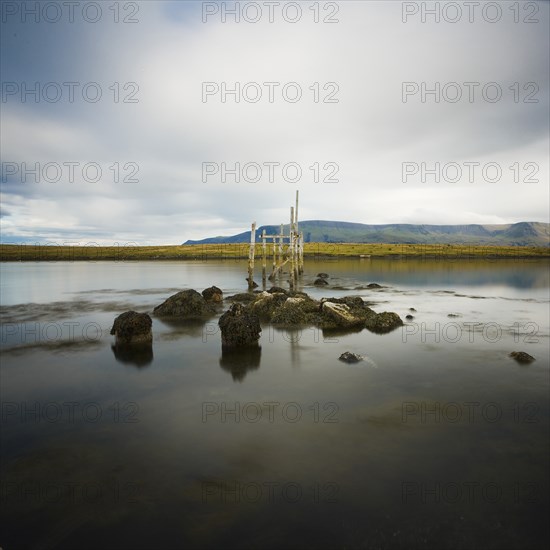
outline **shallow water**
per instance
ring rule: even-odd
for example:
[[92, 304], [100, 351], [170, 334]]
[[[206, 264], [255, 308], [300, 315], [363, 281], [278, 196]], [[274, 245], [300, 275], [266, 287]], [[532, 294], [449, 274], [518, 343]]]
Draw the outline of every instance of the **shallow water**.
[[[148, 311], [181, 289], [220, 286], [226, 296], [245, 290], [246, 265], [243, 261], [1, 263], [2, 548], [472, 548], [546, 548], [549, 541], [548, 518], [550, 281], [548, 261], [482, 260], [366, 260], [307, 261], [302, 289], [315, 297], [360, 294], [375, 310], [415, 316], [403, 328], [382, 336], [365, 331], [331, 335], [316, 329], [287, 331], [264, 325], [259, 352], [222, 356], [216, 317], [206, 324], [170, 324], [153, 319], [153, 350], [130, 354], [113, 349], [109, 331], [115, 316], [129, 309]], [[513, 350], [529, 352], [537, 361], [523, 366], [507, 356]], [[337, 360], [346, 350], [362, 354], [366, 360], [351, 366]], [[329, 287], [312, 287], [317, 271], [330, 273]], [[383, 288], [366, 289], [374, 281]]]

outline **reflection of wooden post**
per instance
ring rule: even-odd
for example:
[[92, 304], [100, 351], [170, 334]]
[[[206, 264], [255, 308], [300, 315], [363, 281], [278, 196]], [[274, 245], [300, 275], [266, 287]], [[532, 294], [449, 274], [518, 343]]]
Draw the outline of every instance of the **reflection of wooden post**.
[[266, 264], [267, 252], [266, 233], [265, 229], [263, 229], [262, 234], [262, 283], [265, 288], [266, 280]]
[[248, 286], [249, 290], [253, 288], [254, 283], [253, 279], [254, 275], [254, 264], [255, 244], [255, 240], [256, 222], [253, 222], [251, 226], [251, 232], [249, 253], [248, 266]]

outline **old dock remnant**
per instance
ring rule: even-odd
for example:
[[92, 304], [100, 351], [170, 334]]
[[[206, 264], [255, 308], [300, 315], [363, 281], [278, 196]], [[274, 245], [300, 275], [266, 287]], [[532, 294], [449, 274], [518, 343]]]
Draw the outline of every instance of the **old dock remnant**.
[[[295, 206], [290, 206], [290, 215], [289, 232], [285, 236], [283, 223], [280, 227], [279, 234], [268, 235], [264, 228], [260, 236], [262, 243], [261, 249], [262, 259], [262, 284], [265, 289], [267, 279], [273, 281], [278, 276], [282, 275], [284, 266], [290, 263], [289, 273], [290, 277], [290, 289], [295, 290], [299, 278], [303, 271], [303, 234], [299, 232], [298, 218], [299, 192], [297, 189]], [[250, 246], [248, 260], [248, 285], [249, 291], [258, 285], [254, 282], [254, 273], [256, 238], [256, 221], [251, 226]], [[268, 243], [270, 239], [272, 243], [272, 267], [271, 274], [267, 278], [267, 265]]]

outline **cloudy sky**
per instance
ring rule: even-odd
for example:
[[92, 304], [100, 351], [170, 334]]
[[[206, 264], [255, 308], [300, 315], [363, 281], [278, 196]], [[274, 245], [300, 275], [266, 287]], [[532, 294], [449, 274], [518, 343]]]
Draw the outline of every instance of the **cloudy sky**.
[[[366, 223], [483, 224], [549, 220], [549, 2], [402, 2], [394, 1], [284, 2], [154, 2], [89, 2], [71, 6], [63, 2], [2, 2], [1, 72], [2, 82], [1, 125], [1, 226], [3, 242], [37, 242], [169, 244], [247, 230], [252, 220], [264, 225], [287, 222], [296, 189], [300, 189], [302, 219], [340, 220]], [[239, 182], [232, 172], [239, 163]]]

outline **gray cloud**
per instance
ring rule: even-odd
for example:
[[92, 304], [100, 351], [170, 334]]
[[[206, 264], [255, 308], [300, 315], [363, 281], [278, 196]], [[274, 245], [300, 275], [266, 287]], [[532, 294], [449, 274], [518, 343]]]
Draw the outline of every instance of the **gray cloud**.
[[[304, 2], [304, 19], [292, 25], [279, 18], [273, 23], [201, 23], [199, 3], [139, 2], [138, 24], [120, 24], [105, 20], [97, 23], [3, 23], [2, 36], [2, 81], [98, 83], [104, 93], [100, 102], [24, 102], [10, 96], [2, 106], [2, 162], [35, 163], [94, 162], [102, 166], [102, 180], [91, 184], [78, 169], [72, 184], [65, 173], [59, 182], [22, 183], [16, 174], [2, 182], [2, 239], [33, 238], [86, 240], [91, 236], [107, 244], [123, 238], [145, 244], [170, 243], [245, 230], [254, 219], [262, 224], [286, 222], [296, 188], [302, 192], [301, 219], [336, 219], [369, 223], [496, 223], [549, 220], [548, 156], [549, 140], [548, 66], [549, 58], [548, 2], [539, 2], [538, 24], [513, 23], [512, 13], [503, 2], [503, 21], [491, 24], [479, 18], [473, 23], [421, 23], [419, 17], [402, 24], [400, 2], [340, 2], [339, 24], [314, 24]], [[273, 103], [221, 102], [218, 97], [201, 102], [201, 82], [246, 82], [269, 82], [300, 82], [305, 99], [295, 105], [278, 99]], [[278, 170], [276, 182], [253, 183], [202, 179], [202, 163], [277, 162], [283, 165], [291, 161], [299, 164], [304, 172], [299, 183], [286, 182]], [[500, 182], [486, 182], [477, 171], [475, 182], [422, 181], [419, 175], [402, 182], [402, 162], [428, 163], [498, 163], [503, 172]], [[479, 82], [474, 102], [420, 101], [419, 94], [402, 101], [402, 83], [456, 83]], [[327, 81], [338, 84], [338, 104], [313, 103], [310, 86], [317, 81], [321, 89]], [[338, 163], [338, 183], [314, 183], [312, 163]], [[135, 163], [139, 169], [136, 183], [115, 182], [111, 167], [116, 163]], [[126, 82], [137, 82], [139, 103], [114, 103], [112, 85], [119, 82], [121, 98], [134, 90], [122, 88]], [[503, 98], [493, 104], [479, 97], [482, 87], [492, 81], [502, 88]], [[538, 183], [525, 183], [525, 163], [536, 163]], [[537, 84], [536, 103], [524, 103], [529, 81]], [[513, 163], [521, 169], [520, 181], [514, 183]], [[509, 87], [519, 83], [517, 103]], [[120, 167], [119, 180], [131, 172]]]

